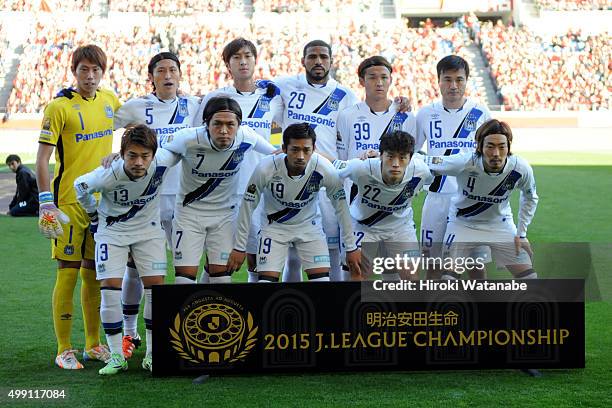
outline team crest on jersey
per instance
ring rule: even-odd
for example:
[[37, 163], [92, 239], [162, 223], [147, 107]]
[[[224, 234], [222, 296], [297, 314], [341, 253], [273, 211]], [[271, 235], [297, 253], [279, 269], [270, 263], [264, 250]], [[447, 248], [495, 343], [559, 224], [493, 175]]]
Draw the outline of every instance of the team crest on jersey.
[[431, 120], [439, 119], [440, 115], [438, 113], [434, 113], [430, 115]]
[[320, 187], [319, 180], [311, 180], [306, 187], [306, 191], [309, 193], [315, 193], [319, 191]]
[[161, 174], [156, 173], [153, 177], [150, 184], [152, 189], [154, 189], [153, 191], [158, 188], [161, 184], [163, 179], [162, 176], [163, 173]]
[[259, 100], [258, 104], [258, 108], [259, 110], [267, 112], [270, 111], [270, 100], [266, 97], [261, 97]]
[[43, 130], [49, 131], [51, 127], [51, 122], [50, 118], [46, 117], [43, 120], [42, 124], [41, 126]]
[[507, 190], [511, 190], [513, 189], [515, 185], [517, 180], [511, 179], [509, 179], [505, 181], [503, 187]]
[[277, 175], [273, 177], [272, 180], [275, 181], [281, 181], [282, 179], [282, 177]]
[[256, 185], [254, 184], [250, 184], [247, 188], [247, 193], [254, 194], [257, 190]]
[[402, 195], [401, 199], [404, 201], [405, 201], [409, 198], [413, 197], [414, 193], [414, 187], [410, 186], [408, 187], [402, 191]]
[[64, 254], [67, 255], [73, 255], [74, 253], [74, 246], [72, 245], [66, 245], [64, 248]]
[[180, 98], [182, 99], [179, 99], [178, 107], [178, 111], [179, 115], [185, 117], [189, 115], [188, 103], [187, 99], [186, 99]]
[[327, 104], [330, 110], [334, 111], [338, 111], [339, 107], [339, 100], [338, 100], [332, 96], [332, 97]]
[[465, 124], [465, 129], [471, 132], [476, 130], [477, 126], [477, 118], [471, 113], [466, 117]]
[[241, 163], [244, 157], [244, 151], [242, 151], [241, 149], [237, 149], [232, 156], [232, 162], [235, 163]]
[[107, 118], [112, 119], [114, 115], [114, 113], [112, 107], [109, 105], [105, 105], [105, 114]]

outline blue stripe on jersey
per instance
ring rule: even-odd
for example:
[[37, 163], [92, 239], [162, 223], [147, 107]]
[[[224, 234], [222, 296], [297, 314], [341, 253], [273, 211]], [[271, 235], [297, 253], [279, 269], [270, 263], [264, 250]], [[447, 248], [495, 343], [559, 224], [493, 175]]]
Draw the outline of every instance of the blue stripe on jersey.
[[[400, 205], [404, 203], [414, 195], [414, 191], [418, 185], [421, 180], [421, 177], [413, 177], [406, 185], [402, 190], [388, 205]], [[369, 226], [372, 226], [379, 222], [383, 219], [392, 214], [391, 212], [380, 210], [373, 214], [369, 217], [363, 220], [358, 220], [358, 223]]]
[[[332, 112], [339, 110], [339, 105], [342, 100], [346, 95], [345, 91], [339, 88], [335, 88], [333, 92], [327, 97], [323, 103], [316, 108], [313, 112], [322, 115], [327, 115]], [[318, 124], [310, 124], [311, 128], [315, 129]]]
[[[165, 171], [168, 169], [164, 166], [157, 166], [154, 174], [150, 179], [149, 183], [140, 197], [148, 196], [156, 193], [157, 189], [161, 185]], [[117, 222], [123, 222], [128, 220], [132, 218], [146, 206], [146, 204], [138, 204], [132, 206], [129, 211], [121, 215], [115, 216], [106, 216], [106, 225], [109, 226]]]
[[270, 111], [270, 102], [272, 98], [267, 97], [266, 95], [262, 95], [258, 99], [251, 112], [249, 113], [248, 118], [263, 118], [266, 113]]
[[[317, 171], [313, 171], [313, 172], [298, 194], [294, 200], [299, 200], [303, 201], [308, 199], [311, 194], [318, 193], [320, 187], [320, 183], [323, 176]], [[290, 219], [296, 216], [302, 209], [294, 209], [287, 208], [267, 216], [269, 222], [276, 221], [280, 223], [285, 222]]]
[[[512, 170], [504, 179], [501, 183], [496, 186], [488, 195], [498, 196], [502, 196], [509, 190], [513, 189], [517, 181], [521, 178], [521, 174], [516, 171], [517, 170]], [[491, 203], [477, 203], [462, 209], [457, 209], [457, 216], [469, 217], [477, 215], [485, 211], [494, 205]]]
[[[210, 178], [195, 190], [185, 195], [183, 206], [186, 206], [195, 201], [200, 200], [211, 194], [220, 184], [226, 178]], [[242, 142], [238, 148], [232, 152], [231, 156], [227, 160], [221, 167], [220, 170], [233, 170], [237, 168], [243, 160], [246, 151], [252, 146], [250, 143]]]
[[182, 124], [187, 116], [189, 116], [188, 104], [188, 100], [182, 97], [178, 97], [178, 103], [176, 108], [175, 113], [171, 119], [170, 124]]

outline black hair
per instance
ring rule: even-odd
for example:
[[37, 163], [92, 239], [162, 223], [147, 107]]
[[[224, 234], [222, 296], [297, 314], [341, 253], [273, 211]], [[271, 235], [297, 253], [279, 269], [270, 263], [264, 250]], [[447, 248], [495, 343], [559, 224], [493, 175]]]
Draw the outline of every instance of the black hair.
[[381, 138], [379, 144], [379, 150], [381, 155], [385, 152], [396, 152], [402, 154], [408, 154], [412, 157], [414, 153], [415, 143], [414, 137], [408, 133], [400, 130], [396, 130], [392, 132], [384, 134]]
[[360, 64], [357, 69], [359, 78], [365, 78], [365, 73], [368, 68], [375, 66], [382, 66], [386, 67], [391, 74], [393, 71], [392, 67], [388, 60], [381, 56], [373, 56], [363, 60]]
[[122, 137], [120, 151], [122, 157], [130, 144], [135, 144], [152, 150], [154, 156], [155, 155], [158, 145], [156, 132], [147, 126], [140, 124], [142, 125], [130, 126], [127, 127]]
[[161, 52], [152, 57], [148, 65], [148, 73], [152, 75], [153, 75], [154, 70], [157, 63], [161, 61], [161, 60], [168, 59], [175, 61], [178, 67], [178, 68], [180, 72], [181, 66], [179, 59], [174, 53], [170, 52]]
[[297, 123], [289, 126], [284, 130], [282, 138], [283, 138], [283, 144], [286, 148], [292, 139], [311, 139], [314, 147], [316, 140], [316, 134], [313, 128], [307, 123]]
[[220, 96], [218, 97], [214, 97], [209, 100], [206, 105], [203, 112], [203, 122], [208, 126], [214, 114], [221, 111], [228, 111], [233, 112], [236, 116], [239, 125], [242, 119], [242, 111], [238, 102], [231, 98], [226, 96]]
[[451, 70], [457, 70], [462, 69], [465, 71], [466, 79], [469, 77], [469, 66], [468, 62], [461, 57], [454, 55], [448, 55], [440, 60], [437, 64], [436, 68], [437, 70], [437, 76], [439, 80], [443, 72]]
[[13, 161], [17, 161], [17, 162], [21, 163], [21, 160], [19, 156], [15, 154], [11, 154], [8, 156], [7, 157], [5, 162], [7, 165]]
[[229, 42], [224, 48], [222, 52], [222, 58], [225, 64], [229, 64], [230, 59], [233, 55], [237, 53], [243, 48], [248, 48], [257, 60], [257, 51], [255, 45], [250, 41], [244, 38], [240, 37]]
[[328, 49], [330, 58], [332, 57], [332, 51], [331, 47], [327, 42], [320, 40], [314, 40], [309, 42], [304, 46], [303, 53], [303, 57], [306, 57], [307, 52], [307, 48], [320, 46], [321, 47], [325, 47]]

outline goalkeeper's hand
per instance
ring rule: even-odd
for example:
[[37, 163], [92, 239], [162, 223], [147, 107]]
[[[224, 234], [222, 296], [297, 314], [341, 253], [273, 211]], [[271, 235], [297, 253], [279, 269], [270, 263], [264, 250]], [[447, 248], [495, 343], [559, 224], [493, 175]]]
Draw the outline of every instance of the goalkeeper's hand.
[[94, 234], [97, 232], [98, 226], [99, 216], [98, 218], [98, 213], [97, 211], [91, 214], [88, 214], [90, 221], [89, 229], [92, 234]]
[[61, 224], [65, 224], [70, 222], [70, 218], [55, 206], [53, 199], [53, 195], [49, 192], [41, 192], [39, 195], [39, 230], [44, 237], [51, 239], [55, 239], [63, 235], [64, 232]]

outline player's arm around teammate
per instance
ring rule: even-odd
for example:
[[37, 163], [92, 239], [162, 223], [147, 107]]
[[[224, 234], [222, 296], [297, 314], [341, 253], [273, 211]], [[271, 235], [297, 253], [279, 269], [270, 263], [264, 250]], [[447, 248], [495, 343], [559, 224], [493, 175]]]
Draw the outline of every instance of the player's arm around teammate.
[[[100, 313], [107, 340], [111, 350], [111, 358], [107, 365], [99, 371], [101, 375], [115, 374], [127, 368], [122, 345], [122, 325], [121, 290], [125, 264], [131, 252], [144, 286], [145, 298], [144, 318], [146, 327], [147, 349], [142, 368], [152, 370], [152, 285], [163, 284], [166, 271], [165, 240], [159, 221], [159, 188], [168, 169], [178, 162], [178, 156], [163, 149], [157, 149], [157, 141], [155, 132], [143, 124], [127, 129], [122, 139], [120, 159], [107, 169], [101, 167], [78, 178], [74, 185], [79, 202], [91, 218], [92, 227], [100, 222], [96, 230], [96, 266], [97, 278], [101, 283], [102, 299]], [[99, 207], [94, 196], [95, 191], [102, 194]]]

